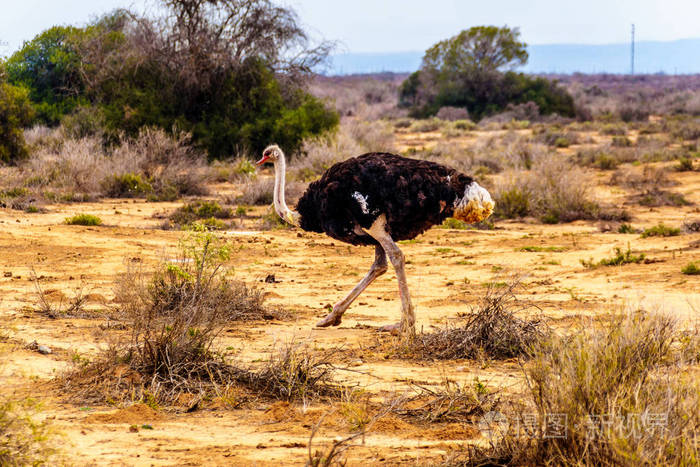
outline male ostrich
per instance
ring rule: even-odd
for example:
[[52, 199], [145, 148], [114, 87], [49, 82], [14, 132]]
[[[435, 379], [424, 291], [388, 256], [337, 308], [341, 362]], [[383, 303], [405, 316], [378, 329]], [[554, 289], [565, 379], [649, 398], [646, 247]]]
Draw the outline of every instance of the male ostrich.
[[331, 312], [315, 326], [322, 327], [339, 325], [345, 311], [373, 280], [387, 271], [387, 254], [396, 272], [401, 300], [401, 322], [380, 328], [393, 333], [414, 333], [415, 316], [408, 289], [404, 266], [404, 256], [396, 241], [411, 239], [451, 216], [469, 223], [477, 223], [492, 214], [494, 204], [488, 192], [468, 176], [448, 167], [432, 162], [412, 159], [389, 153], [367, 153], [336, 164], [326, 171], [320, 179], [310, 184], [298, 203], [296, 212], [289, 209], [285, 201], [285, 155], [276, 144], [265, 148], [257, 166], [269, 161], [275, 165], [274, 207], [279, 216], [287, 222], [307, 231], [325, 233], [334, 239], [355, 245], [375, 245], [375, 260], [367, 274], [344, 299], [334, 305]]

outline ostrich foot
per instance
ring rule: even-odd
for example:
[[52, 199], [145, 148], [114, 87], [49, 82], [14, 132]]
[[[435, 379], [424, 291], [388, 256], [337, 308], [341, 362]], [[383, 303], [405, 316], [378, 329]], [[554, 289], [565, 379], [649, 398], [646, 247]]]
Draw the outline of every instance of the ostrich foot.
[[332, 311], [325, 317], [316, 324], [316, 327], [321, 327], [338, 326], [342, 321], [342, 314], [335, 311]]
[[399, 323], [381, 326], [378, 330], [381, 332], [388, 332], [392, 334], [393, 335], [399, 335], [401, 331], [402, 327], [402, 325], [399, 321]]

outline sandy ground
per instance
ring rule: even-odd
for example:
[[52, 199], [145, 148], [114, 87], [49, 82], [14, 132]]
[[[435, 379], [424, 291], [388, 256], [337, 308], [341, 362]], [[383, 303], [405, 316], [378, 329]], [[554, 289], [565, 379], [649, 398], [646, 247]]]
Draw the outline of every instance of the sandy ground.
[[[51, 319], [38, 312], [34, 274], [47, 295], [57, 301], [68, 300], [80, 286], [89, 296], [89, 307], [100, 310], [112, 304], [114, 279], [130, 260], [152, 265], [175, 254], [179, 232], [159, 230], [156, 215], [171, 211], [182, 203], [148, 203], [142, 200], [109, 200], [93, 203], [46, 206], [48, 212], [32, 214], [0, 209], [0, 318], [8, 325], [15, 346], [0, 370], [5, 392], [39, 397], [44, 404], [39, 416], [49, 419], [56, 431], [66, 464], [75, 465], [302, 465], [307, 457], [310, 429], [330, 407], [261, 402], [255, 407], [233, 410], [211, 408], [189, 413], [142, 407], [73, 406], [52, 389], [51, 378], [68, 368], [76, 355], [90, 356], [98, 350], [101, 319]], [[700, 308], [700, 276], [685, 276], [679, 271], [690, 261], [700, 261], [700, 233], [667, 238], [642, 238], [637, 234], [602, 233], [597, 222], [578, 222], [555, 226], [501, 221], [492, 231], [435, 229], [401, 246], [408, 260], [407, 273], [416, 309], [418, 330], [439, 325], [465, 311], [483, 295], [487, 283], [510, 271], [524, 273], [525, 297], [538, 307], [555, 327], [565, 328], [582, 316], [593, 316], [636, 306], [663, 310], [685, 319], [696, 319]], [[345, 245], [324, 236], [291, 230], [255, 231], [256, 219], [250, 219], [239, 230], [223, 233], [235, 252], [230, 262], [236, 277], [266, 290], [269, 303], [281, 305], [293, 314], [293, 320], [237, 324], [225, 336], [221, 345], [230, 347], [241, 361], [255, 362], [279, 344], [293, 340], [312, 342], [316, 348], [342, 347], [355, 372], [339, 374], [343, 381], [360, 384], [377, 395], [408, 390], [412, 382], [436, 386], [445, 377], [464, 384], [478, 379], [509, 393], [523, 385], [517, 362], [509, 361], [481, 365], [472, 361], [414, 362], [386, 357], [384, 350], [393, 337], [376, 332], [375, 327], [399, 320], [399, 303], [393, 270], [380, 278], [354, 303], [338, 328], [314, 329], [313, 324], [326, 313], [323, 307], [342, 298], [364, 274], [373, 260], [373, 250]], [[349, 465], [430, 462], [464, 442], [484, 442], [472, 425], [417, 426], [389, 417], [348, 453]], [[700, 173], [673, 174], [681, 184], [675, 188], [697, 206], [658, 208], [631, 207], [635, 229], [663, 223], [678, 227], [685, 219], [700, 218]], [[614, 247], [627, 248], [645, 253], [654, 262], [588, 270], [581, 265], [580, 259], [611, 257]], [[341, 416], [332, 413], [318, 440], [319, 444], [350, 432]], [[63, 218], [83, 211], [102, 217], [103, 227], [64, 226]], [[621, 204], [625, 195], [602, 184], [607, 175], [600, 174], [598, 195], [608, 202]], [[34, 341], [51, 347], [53, 354], [44, 356], [23, 346]], [[560, 247], [561, 251], [526, 252], [523, 247]], [[268, 274], [275, 274], [276, 283], [263, 282]], [[131, 425], [152, 427], [131, 431]], [[253, 214], [268, 210], [260, 207]]]

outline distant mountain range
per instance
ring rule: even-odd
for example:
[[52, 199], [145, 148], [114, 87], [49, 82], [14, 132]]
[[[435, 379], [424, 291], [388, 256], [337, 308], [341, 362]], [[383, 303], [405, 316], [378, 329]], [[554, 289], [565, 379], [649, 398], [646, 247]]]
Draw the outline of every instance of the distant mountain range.
[[[520, 70], [529, 73], [630, 73], [630, 43], [601, 45], [567, 44], [528, 45], [529, 59], [527, 65]], [[666, 42], [656, 41], [635, 42], [635, 73], [700, 74], [700, 39], [686, 39]], [[324, 74], [333, 75], [341, 75], [386, 72], [411, 72], [419, 69], [423, 53], [418, 51], [388, 53], [349, 53], [334, 55], [329, 68]]]

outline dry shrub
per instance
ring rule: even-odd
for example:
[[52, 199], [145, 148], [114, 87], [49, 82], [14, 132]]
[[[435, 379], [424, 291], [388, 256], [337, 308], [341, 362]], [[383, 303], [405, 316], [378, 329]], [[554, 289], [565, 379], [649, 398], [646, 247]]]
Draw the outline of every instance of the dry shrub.
[[65, 388], [72, 400], [95, 401], [134, 399], [173, 402], [181, 393], [210, 394], [236, 380], [244, 371], [227, 363], [214, 345], [218, 335], [234, 320], [248, 320], [271, 319], [281, 316], [281, 312], [264, 307], [262, 294], [228, 278], [224, 263], [229, 258], [229, 248], [213, 233], [200, 229], [189, 232], [181, 241], [181, 257], [166, 263], [153, 274], [144, 274], [132, 268], [118, 279], [115, 296], [118, 306], [115, 315], [130, 331], [122, 340], [111, 344], [94, 362], [81, 364], [63, 378]]
[[321, 397], [339, 397], [342, 391], [342, 387], [334, 383], [333, 378], [336, 368], [332, 362], [332, 358], [342, 350], [332, 349], [320, 352], [313, 351], [308, 345], [290, 342], [278, 349], [273, 350], [270, 354], [267, 361], [259, 369], [245, 371], [238, 376], [237, 381], [258, 395], [273, 399], [302, 401], [306, 403]]
[[445, 328], [428, 333], [422, 333], [417, 336], [413, 348], [408, 351], [423, 359], [445, 359], [468, 358], [473, 359], [485, 357], [496, 358], [512, 358], [526, 355], [531, 351], [531, 347], [547, 336], [548, 328], [542, 319], [529, 320], [518, 318], [515, 314], [532, 311], [533, 306], [519, 301], [514, 293], [521, 287], [521, 281], [516, 275], [503, 282], [494, 282], [490, 284], [485, 295], [477, 306], [476, 311], [464, 315], [458, 324], [447, 324]]
[[246, 155], [241, 155], [229, 160], [214, 160], [211, 165], [214, 179], [219, 182], [227, 182], [238, 183], [250, 180], [256, 178], [256, 167], [251, 158]]
[[684, 232], [689, 233], [699, 233], [700, 231], [700, 219], [695, 218], [697, 219], [692, 219], [684, 220], [682, 224], [682, 228]]
[[382, 122], [365, 122], [354, 119], [344, 119], [339, 130], [336, 134], [306, 140], [299, 155], [292, 160], [288, 169], [291, 178], [300, 181], [310, 181], [314, 179], [336, 163], [366, 152], [395, 152], [394, 135], [390, 125]]
[[[39, 407], [35, 400], [27, 399], [16, 401], [9, 398], [9, 391], [5, 387], [0, 398], [0, 465], [7, 466], [42, 465], [48, 462], [55, 452], [50, 442], [51, 432], [47, 422], [37, 422], [32, 418]], [[4, 344], [9, 338], [4, 329], [4, 325], [0, 325], [0, 370], [4, 361], [6, 349]]]
[[208, 177], [207, 169], [203, 155], [193, 150], [189, 144], [189, 136], [185, 134], [170, 136], [161, 130], [143, 129], [137, 138], [126, 140], [110, 152], [106, 151], [98, 137], [86, 137], [78, 139], [63, 138], [60, 144], [42, 145], [19, 167], [19, 171], [11, 182], [13, 186], [25, 187], [37, 194], [62, 200], [84, 199], [101, 196], [150, 196], [156, 199], [173, 199], [179, 196], [205, 194]]
[[473, 448], [466, 459], [452, 465], [484, 465], [495, 462], [502, 465], [695, 465], [700, 455], [700, 387], [686, 365], [685, 356], [690, 345], [697, 359], [697, 332], [690, 335], [680, 332], [673, 318], [641, 312], [635, 312], [613, 319], [601, 329], [588, 324], [569, 337], [555, 338], [539, 348], [524, 369], [528, 386], [527, 405], [510, 417], [510, 424], [502, 437], [491, 440], [491, 448]]
[[576, 164], [587, 167], [594, 167], [603, 170], [612, 170], [617, 168], [620, 164], [632, 162], [638, 160], [637, 155], [634, 150], [615, 148], [608, 146], [602, 146], [600, 147], [583, 149], [578, 151], [573, 159]]
[[551, 155], [540, 158], [533, 163], [531, 170], [523, 170], [509, 171], [497, 182], [492, 192], [496, 205], [495, 216], [502, 218], [512, 218], [528, 216], [538, 217], [544, 223], [568, 222], [579, 219], [596, 219], [606, 215], [594, 199], [592, 191], [593, 183], [590, 175], [561, 156]]
[[[181, 132], [171, 136], [159, 129], [146, 128], [141, 130], [137, 138], [126, 140], [114, 150], [111, 156], [114, 165], [109, 172], [110, 176], [117, 177], [127, 174], [139, 175], [152, 186], [153, 195], [157, 199], [172, 200], [184, 195], [203, 195], [208, 193], [206, 185], [210, 177], [204, 154], [195, 150], [191, 144], [191, 135]], [[105, 194], [112, 196], [120, 196], [124, 194], [119, 184], [105, 186]]]
[[406, 114], [407, 110], [398, 108], [398, 88], [404, 78], [402, 74], [384, 73], [385, 74], [337, 76], [329, 77], [316, 75], [310, 88], [312, 94], [332, 103], [335, 108], [342, 117], [355, 117], [362, 120], [373, 121], [385, 118], [398, 117]]
[[682, 194], [662, 189], [664, 187], [675, 184], [668, 176], [668, 171], [663, 168], [655, 168], [646, 164], [641, 170], [634, 168], [618, 169], [611, 178], [610, 183], [614, 185], [622, 186], [636, 191], [636, 193], [630, 197], [630, 200], [645, 206], [681, 206], [690, 204]]
[[444, 377], [441, 387], [433, 389], [413, 384], [414, 395], [402, 397], [400, 403], [396, 404], [392, 412], [409, 421], [425, 424], [440, 423], [474, 423], [481, 416], [490, 411], [494, 410], [499, 404], [498, 392], [489, 390], [486, 385], [476, 377], [472, 384], [459, 384]]
[[469, 114], [466, 108], [458, 107], [446, 106], [442, 106], [436, 114], [436, 118], [440, 120], [451, 121], [453, 122], [459, 120], [469, 120]]
[[32, 419], [37, 409], [38, 404], [34, 400], [14, 401], [7, 401], [4, 395], [0, 401], [0, 466], [45, 465], [56, 452], [50, 443], [51, 432], [46, 422], [37, 422]]

